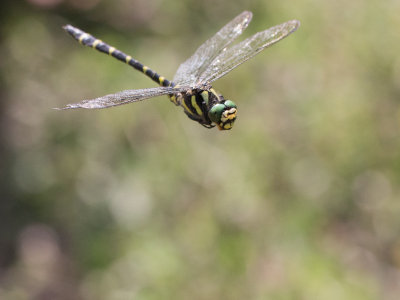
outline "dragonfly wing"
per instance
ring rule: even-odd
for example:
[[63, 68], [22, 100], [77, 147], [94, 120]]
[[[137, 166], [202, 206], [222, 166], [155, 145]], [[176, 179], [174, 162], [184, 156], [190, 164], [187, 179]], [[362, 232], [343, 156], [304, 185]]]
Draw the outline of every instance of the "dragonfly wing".
[[200, 83], [206, 82], [210, 83], [222, 77], [236, 67], [254, 56], [266, 48], [274, 44], [287, 36], [296, 30], [300, 26], [300, 22], [296, 20], [293, 20], [270, 28], [264, 31], [256, 33], [256, 34], [240, 43], [229, 48], [224, 51], [214, 59], [205, 71], [200, 75], [199, 80]]
[[126, 90], [113, 94], [106, 95], [98, 98], [88, 100], [84, 100], [78, 103], [68, 104], [62, 108], [55, 108], [58, 109], [74, 109], [78, 108], [93, 109], [98, 109], [127, 104], [133, 102], [141, 101], [146, 99], [163, 95], [172, 94], [187, 91], [188, 88], [182, 87], [177, 88], [167, 87], [158, 87], [154, 88], [131, 90]]
[[215, 58], [229, 45], [240, 35], [250, 22], [252, 17], [252, 12], [244, 11], [221, 29], [212, 37], [202, 44], [190, 58], [180, 65], [173, 79], [174, 82], [180, 85], [192, 85], [196, 82], [198, 78]]

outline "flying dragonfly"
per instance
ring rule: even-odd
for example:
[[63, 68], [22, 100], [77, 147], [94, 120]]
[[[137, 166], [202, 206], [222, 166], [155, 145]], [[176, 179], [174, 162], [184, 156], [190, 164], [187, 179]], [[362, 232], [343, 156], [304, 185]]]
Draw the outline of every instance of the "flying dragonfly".
[[78, 108], [95, 109], [107, 108], [144, 100], [166, 94], [174, 104], [182, 107], [187, 116], [207, 128], [212, 128], [216, 126], [221, 130], [230, 130], [233, 126], [237, 116], [237, 106], [233, 101], [225, 99], [221, 94], [212, 88], [211, 83], [225, 75], [266, 48], [274, 44], [292, 33], [300, 26], [300, 21], [292, 20], [259, 32], [235, 45], [230, 45], [247, 27], [252, 18], [252, 12], [244, 11], [232, 20], [198, 48], [193, 55], [180, 65], [172, 81], [168, 80], [130, 56], [77, 28], [69, 25], [63, 27], [69, 34], [83, 45], [90, 47], [116, 58], [148, 76], [161, 87], [127, 90], [88, 100], [84, 100], [78, 103], [68, 104], [64, 107], [59, 109], [74, 109]]

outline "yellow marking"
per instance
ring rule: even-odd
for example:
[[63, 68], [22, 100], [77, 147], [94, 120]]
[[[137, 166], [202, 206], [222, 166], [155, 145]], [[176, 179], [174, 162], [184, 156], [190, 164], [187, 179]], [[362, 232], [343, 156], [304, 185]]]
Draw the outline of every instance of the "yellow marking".
[[143, 66], [143, 73], [146, 73], [149, 68], [147, 66]]
[[232, 127], [232, 123], [228, 123], [226, 124], [225, 124], [223, 128], [226, 129], [231, 129]]
[[231, 108], [230, 110], [226, 111], [224, 111], [221, 117], [221, 121], [224, 122], [228, 120], [232, 120], [232, 119], [236, 118], [236, 112], [237, 112], [236, 108]]
[[206, 104], [208, 105], [209, 100], [208, 93], [207, 91], [203, 91], [201, 94], [202, 97]]
[[227, 119], [234, 119], [236, 116], [236, 112], [237, 112], [236, 108], [231, 108], [228, 112], [227, 110], [228, 116], [227, 114]]
[[196, 100], [196, 98], [193, 94], [191, 98], [191, 103], [192, 105], [195, 109], [197, 113], [197, 114], [201, 116], [203, 114], [201, 109], [197, 103]]
[[101, 43], [102, 43], [102, 41], [98, 39], [97, 39], [93, 42], [92, 47], [92, 48], [96, 48], [97, 45]]
[[193, 115], [193, 114], [187, 106], [184, 100], [183, 102], [182, 100], [181, 104], [184, 108], [189, 114]]
[[180, 100], [180, 104], [185, 110], [185, 111], [192, 115], [193, 115], [192, 111], [189, 109], [185, 102], [185, 101], [184, 97], [181, 102]]
[[221, 101], [219, 96], [217, 92], [212, 88], [209, 90], [217, 97], [218, 101]]
[[159, 82], [162, 86], [165, 79], [163, 76], [160, 76], [159, 78]]
[[227, 112], [230, 114], [236, 113], [237, 109], [236, 108], [232, 108]]
[[223, 123], [228, 120], [227, 111], [224, 111], [221, 116], [220, 121]]
[[88, 37], [90, 36], [86, 33], [85, 33], [81, 35], [78, 40], [80, 44], [81, 43], [82, 45], [83, 40]]
[[170, 96], [170, 100], [176, 105], [178, 105], [177, 100], [175, 95], [171, 95], [173, 96]]
[[127, 64], [128, 63], [129, 63], [132, 58], [132, 57], [128, 55], [128, 57], [127, 55], [125, 59]]
[[109, 55], [113, 55], [112, 54], [116, 49], [114, 47], [110, 47], [108, 51]]

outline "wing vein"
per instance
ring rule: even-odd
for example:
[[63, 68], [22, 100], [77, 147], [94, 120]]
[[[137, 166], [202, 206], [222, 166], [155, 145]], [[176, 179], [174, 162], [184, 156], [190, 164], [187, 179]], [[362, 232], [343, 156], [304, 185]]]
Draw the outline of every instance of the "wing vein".
[[249, 38], [227, 49], [219, 54], [200, 75], [198, 79], [201, 84], [205, 82], [210, 83], [220, 78], [238, 66], [254, 56], [266, 48], [274, 44], [294, 32], [299, 27], [300, 22], [296, 20], [292, 20], [270, 28], [264, 31], [255, 34]]
[[86, 100], [82, 100], [81, 102], [69, 104], [62, 108], [55, 108], [58, 109], [74, 109], [78, 108], [93, 109], [99, 109], [122, 105], [147, 99], [163, 95], [175, 94], [181, 92], [187, 91], [189, 87], [158, 87], [154, 88], [132, 90], [125, 90], [114, 94], [110, 94], [100, 97], [93, 99]]
[[244, 11], [223, 27], [212, 37], [202, 44], [190, 58], [180, 65], [173, 79], [174, 82], [180, 85], [193, 85], [199, 77], [208, 67], [213, 60], [240, 35], [250, 22], [252, 17], [252, 12]]

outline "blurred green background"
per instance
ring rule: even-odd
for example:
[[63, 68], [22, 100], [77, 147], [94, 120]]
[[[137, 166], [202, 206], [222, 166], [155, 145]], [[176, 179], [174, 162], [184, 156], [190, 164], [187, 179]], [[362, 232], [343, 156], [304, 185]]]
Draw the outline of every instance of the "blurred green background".
[[[1, 2], [0, 23], [0, 154], [0, 299], [385, 299], [400, 299], [400, 165], [399, 136], [400, 114], [400, 1], [241, 0], [237, 1], [120, 0], [116, 1], [29, 0]], [[253, 21], [241, 38], [291, 19], [298, 19], [303, 23], [296, 33], [263, 52], [214, 84], [215, 88], [239, 105], [238, 118], [232, 131], [208, 130], [189, 119], [165, 97], [107, 110], [54, 111], [50, 108], [123, 90], [156, 86], [153, 82], [128, 66], [86, 47], [82, 47], [60, 28], [67, 22], [77, 26], [129, 54], [168, 78], [172, 78], [175, 70], [203, 42], [243, 10], [254, 11]]]

